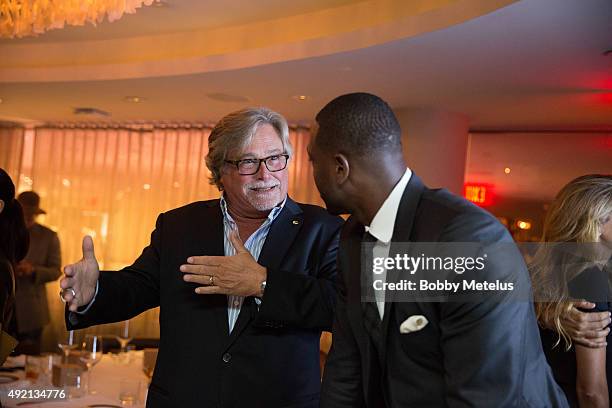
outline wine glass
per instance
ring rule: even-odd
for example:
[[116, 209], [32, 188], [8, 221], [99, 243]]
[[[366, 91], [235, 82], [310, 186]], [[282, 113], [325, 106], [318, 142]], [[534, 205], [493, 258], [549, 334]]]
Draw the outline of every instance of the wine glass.
[[132, 338], [132, 337], [129, 336], [129, 320], [125, 320], [123, 326], [121, 335], [116, 336], [117, 341], [120, 343], [120, 348], [121, 353], [125, 353], [127, 349], [127, 345], [131, 342]]
[[91, 379], [93, 366], [97, 364], [102, 359], [103, 347], [102, 345], [103, 341], [103, 337], [98, 335], [86, 335], [81, 347], [80, 360], [86, 364], [88, 373], [87, 388], [89, 394], [96, 394], [91, 388]]
[[75, 331], [71, 330], [68, 333], [68, 337], [58, 343], [58, 345], [61, 350], [63, 354], [63, 358], [62, 362], [64, 363], [68, 363], [68, 359], [70, 352], [78, 347], [78, 345], [74, 340], [74, 332]]

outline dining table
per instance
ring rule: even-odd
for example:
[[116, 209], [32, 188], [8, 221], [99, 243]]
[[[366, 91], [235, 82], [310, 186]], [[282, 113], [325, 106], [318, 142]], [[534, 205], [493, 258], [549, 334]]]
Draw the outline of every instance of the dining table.
[[[82, 390], [83, 396], [68, 396], [70, 390], [52, 385], [50, 375], [46, 376], [40, 375], [36, 381], [26, 377], [25, 368], [25, 356], [10, 357], [0, 369], [0, 400], [4, 408], [106, 408], [129, 407], [141, 408], [145, 406], [148, 383], [148, 379], [143, 370], [143, 362], [144, 352], [140, 350], [115, 354], [109, 353], [104, 354], [100, 361], [93, 367], [89, 384], [89, 392]], [[124, 390], [125, 384], [129, 384], [132, 389], [137, 389], [137, 396], [131, 401], [122, 401], [119, 394]]]

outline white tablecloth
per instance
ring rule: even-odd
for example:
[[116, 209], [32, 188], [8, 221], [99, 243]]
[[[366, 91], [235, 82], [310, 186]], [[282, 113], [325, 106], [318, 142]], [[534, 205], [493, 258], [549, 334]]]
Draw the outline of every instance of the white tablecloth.
[[52, 402], [48, 401], [36, 404], [18, 405], [18, 403], [33, 400], [9, 398], [7, 394], [12, 389], [56, 389], [52, 386], [44, 384], [33, 384], [28, 380], [24, 380], [25, 374], [22, 369], [9, 374], [18, 375], [21, 380], [0, 385], [0, 399], [4, 407], [11, 408], [84, 408], [90, 405], [108, 404], [114, 406], [122, 406], [119, 399], [120, 383], [124, 378], [140, 382], [140, 401], [133, 407], [144, 407], [146, 395], [147, 379], [142, 370], [143, 351], [130, 351], [127, 357], [109, 354], [105, 354], [100, 362], [94, 367], [90, 387], [96, 391], [96, 395], [88, 395], [83, 397]]

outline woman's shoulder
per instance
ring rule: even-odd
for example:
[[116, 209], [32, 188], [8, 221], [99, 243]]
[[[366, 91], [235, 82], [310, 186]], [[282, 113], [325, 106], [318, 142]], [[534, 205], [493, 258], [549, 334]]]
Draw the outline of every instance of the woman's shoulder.
[[607, 311], [609, 308], [607, 304], [610, 300], [608, 278], [606, 272], [601, 268], [596, 265], [592, 265], [582, 270], [581, 272], [568, 282], [568, 292], [571, 297], [577, 299], [584, 299], [596, 304], [596, 308], [588, 310], [593, 312], [602, 311]]

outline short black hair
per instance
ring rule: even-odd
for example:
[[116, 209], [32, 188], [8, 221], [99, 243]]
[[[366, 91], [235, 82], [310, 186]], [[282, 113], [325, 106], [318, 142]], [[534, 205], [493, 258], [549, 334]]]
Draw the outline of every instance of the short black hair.
[[389, 105], [380, 97], [367, 93], [350, 93], [338, 97], [331, 101], [317, 114], [316, 118], [319, 128], [316, 142], [321, 146], [339, 148], [348, 153], [363, 155], [373, 151], [379, 151], [398, 150], [401, 154], [401, 129], [397, 119]]

